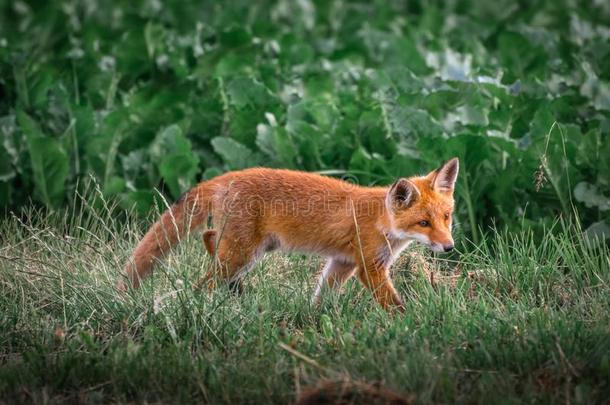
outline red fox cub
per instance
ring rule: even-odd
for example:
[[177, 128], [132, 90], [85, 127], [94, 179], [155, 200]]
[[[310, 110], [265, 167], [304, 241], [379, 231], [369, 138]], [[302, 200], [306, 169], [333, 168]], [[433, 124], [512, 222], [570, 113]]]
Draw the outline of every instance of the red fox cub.
[[338, 288], [354, 275], [371, 291], [379, 304], [386, 309], [404, 309], [389, 275], [389, 269], [394, 260], [409, 243], [417, 241], [438, 252], [449, 252], [454, 246], [451, 231], [454, 187], [459, 169], [458, 159], [454, 158], [425, 176], [399, 179], [389, 187], [363, 187], [336, 179], [306, 172], [261, 168], [230, 172], [199, 184], [184, 195], [160, 217], [140, 241], [125, 268], [128, 283], [119, 283], [119, 288], [138, 287], [141, 279], [149, 273], [156, 261], [160, 260], [184, 235], [211, 222], [214, 226], [203, 234], [205, 249], [217, 259], [202, 281], [212, 287], [215, 281], [238, 282], [264, 253], [275, 249], [304, 252], [326, 256], [327, 260], [317, 284], [314, 301], [319, 302], [323, 287]]

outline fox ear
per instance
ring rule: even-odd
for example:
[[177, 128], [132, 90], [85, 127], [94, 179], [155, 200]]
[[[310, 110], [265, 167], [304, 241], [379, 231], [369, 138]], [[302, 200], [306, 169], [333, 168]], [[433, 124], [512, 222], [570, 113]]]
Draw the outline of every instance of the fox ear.
[[413, 204], [419, 197], [420, 193], [417, 187], [409, 180], [401, 178], [392, 185], [387, 193], [386, 200], [387, 206], [391, 209], [402, 209], [407, 208]]
[[433, 188], [434, 189], [441, 192], [453, 192], [456, 180], [458, 175], [459, 169], [459, 158], [453, 158], [445, 163], [439, 168], [430, 174]]

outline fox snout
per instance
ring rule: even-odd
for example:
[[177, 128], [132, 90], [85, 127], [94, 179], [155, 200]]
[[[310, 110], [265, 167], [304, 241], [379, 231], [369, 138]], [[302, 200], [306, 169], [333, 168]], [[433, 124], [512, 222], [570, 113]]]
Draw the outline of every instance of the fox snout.
[[425, 236], [426, 244], [433, 252], [446, 253], [452, 251], [454, 248], [454, 242], [451, 230], [451, 224], [441, 221], [431, 222], [431, 226], [422, 230]]
[[436, 252], [449, 252], [453, 250], [454, 248], [454, 244], [453, 240], [447, 240], [449, 241], [441, 242], [443, 243], [431, 241], [430, 246], [431, 249]]

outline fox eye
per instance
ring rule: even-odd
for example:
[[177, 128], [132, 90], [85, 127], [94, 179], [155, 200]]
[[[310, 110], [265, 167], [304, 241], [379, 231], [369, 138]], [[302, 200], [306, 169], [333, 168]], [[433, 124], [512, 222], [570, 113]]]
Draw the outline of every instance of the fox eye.
[[419, 222], [419, 225], [422, 227], [426, 227], [430, 226], [430, 224], [427, 220], [423, 220]]
[[449, 213], [445, 213], [444, 216], [445, 220], [448, 220], [450, 218], [450, 214]]

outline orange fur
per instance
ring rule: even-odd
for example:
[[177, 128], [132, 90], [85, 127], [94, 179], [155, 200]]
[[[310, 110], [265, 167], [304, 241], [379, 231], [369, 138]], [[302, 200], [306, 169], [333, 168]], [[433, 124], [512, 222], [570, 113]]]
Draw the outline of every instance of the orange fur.
[[402, 308], [402, 303], [389, 276], [389, 268], [399, 253], [412, 241], [423, 242], [435, 250], [446, 250], [453, 247], [450, 229], [453, 206], [453, 189], [458, 169], [457, 159], [453, 159], [426, 176], [399, 180], [390, 187], [361, 187], [340, 180], [306, 172], [260, 168], [231, 172], [202, 183], [191, 190], [161, 216], [139, 243], [126, 267], [126, 274], [130, 285], [136, 287], [152, 268], [185, 234], [202, 226], [212, 217], [213, 229], [204, 232], [203, 239], [207, 252], [216, 256], [216, 262], [203, 281], [213, 286], [215, 280], [236, 281], [265, 252], [276, 249], [307, 252], [329, 257], [319, 281], [315, 296], [317, 302], [323, 287], [338, 287], [355, 274], [362, 283], [373, 292], [375, 298], [385, 309]]

